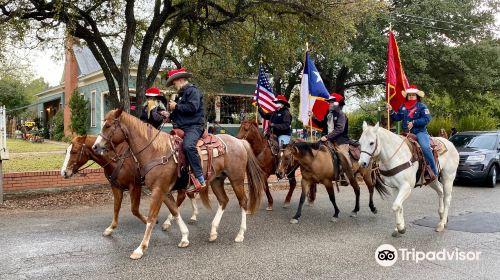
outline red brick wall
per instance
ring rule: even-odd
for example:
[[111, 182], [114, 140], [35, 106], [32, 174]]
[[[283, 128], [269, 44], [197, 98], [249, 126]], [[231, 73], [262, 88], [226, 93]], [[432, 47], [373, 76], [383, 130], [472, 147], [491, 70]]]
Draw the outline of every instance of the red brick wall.
[[86, 169], [79, 172], [87, 176], [76, 175], [69, 179], [65, 179], [61, 176], [60, 171], [49, 171], [27, 172], [22, 172], [8, 173], [4, 174], [3, 185], [4, 193], [37, 189], [50, 188], [61, 188], [73, 186], [104, 184], [109, 184], [103, 173], [103, 168], [98, 169]]

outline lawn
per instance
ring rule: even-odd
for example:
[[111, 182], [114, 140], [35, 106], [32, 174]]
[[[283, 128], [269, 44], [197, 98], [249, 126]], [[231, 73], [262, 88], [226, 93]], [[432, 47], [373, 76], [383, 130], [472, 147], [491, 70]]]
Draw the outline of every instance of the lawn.
[[10, 153], [18, 153], [37, 152], [60, 151], [65, 151], [68, 145], [69, 144], [63, 143], [59, 144], [49, 143], [32, 143], [28, 141], [21, 139], [7, 139], [7, 148]]
[[[51, 154], [49, 155], [35, 155], [23, 157], [11, 157], [11, 159], [3, 161], [3, 173], [19, 172], [32, 171], [43, 171], [60, 170], [64, 162], [65, 154]], [[98, 168], [100, 167], [97, 163], [88, 168]]]

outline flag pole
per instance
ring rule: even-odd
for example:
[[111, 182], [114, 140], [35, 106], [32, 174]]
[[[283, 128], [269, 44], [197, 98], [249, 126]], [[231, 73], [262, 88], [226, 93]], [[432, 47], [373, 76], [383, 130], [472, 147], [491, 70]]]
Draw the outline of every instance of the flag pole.
[[[391, 131], [390, 130], [390, 111], [387, 105], [386, 104], [387, 118], [387, 130]], [[389, 87], [386, 80], [386, 95], [387, 103], [390, 104]], [[392, 32], [392, 23], [390, 20], [389, 25], [389, 32]], [[389, 35], [390, 37], [390, 34]]]
[[[259, 113], [258, 112], [259, 105], [258, 102], [258, 98], [256, 101], [256, 105], [255, 120], [257, 124], [257, 126], [259, 126], [258, 117]], [[260, 58], [259, 65], [259, 69], [261, 64], [262, 66], [263, 60], [263, 56], [261, 53]]]
[[[308, 101], [307, 99], [308, 104], [308, 108], [309, 122], [310, 133], [311, 141], [314, 141], [313, 138], [312, 118], [312, 117], [309, 113], [311, 109], [310, 108], [310, 102], [309, 97], [310, 99], [310, 92], [308, 95]], [[309, 50], [309, 45], [307, 41], [306, 43], [306, 56], [304, 62], [305, 60], [304, 66], [307, 62], [307, 53]]]

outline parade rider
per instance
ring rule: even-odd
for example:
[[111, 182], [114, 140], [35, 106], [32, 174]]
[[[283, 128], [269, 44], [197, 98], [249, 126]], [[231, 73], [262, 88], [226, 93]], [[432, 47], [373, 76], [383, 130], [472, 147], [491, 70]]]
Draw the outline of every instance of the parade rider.
[[291, 128], [291, 115], [289, 111], [290, 105], [284, 95], [278, 95], [274, 101], [278, 105], [278, 109], [272, 112], [267, 113], [263, 111], [261, 107], [257, 108], [259, 113], [265, 120], [270, 120], [270, 128], [272, 133], [278, 137], [278, 142], [280, 147], [290, 143], [292, 129]]
[[395, 112], [389, 102], [387, 105], [390, 111], [390, 116], [393, 121], [402, 121], [402, 127], [405, 132], [410, 132], [416, 135], [418, 142], [422, 149], [425, 159], [430, 166], [434, 174], [429, 174], [429, 182], [432, 182], [438, 176], [438, 172], [430, 145], [430, 137], [426, 128], [431, 119], [431, 115], [429, 110], [425, 104], [420, 101], [426, 94], [422, 91], [417, 89], [416, 85], [410, 85], [406, 91], [401, 91], [406, 100], [399, 108], [398, 112]]
[[[174, 128], [178, 128], [184, 131], [183, 147], [186, 157], [194, 175], [193, 181], [193, 185], [188, 187], [187, 192], [197, 192], [206, 186], [206, 184], [201, 165], [201, 161], [196, 146], [197, 142], [201, 137], [204, 131], [204, 110], [203, 97], [201, 91], [193, 84], [188, 81], [188, 78], [192, 77], [192, 73], [187, 72], [185, 68], [174, 70], [168, 72], [167, 87], [173, 85], [177, 91], [177, 96], [175, 101], [170, 100], [168, 106], [171, 111], [169, 117], [173, 124]], [[168, 115], [166, 112], [164, 116]]]
[[160, 128], [164, 120], [164, 113], [161, 113], [166, 111], [166, 107], [167, 101], [165, 97], [161, 94], [158, 88], [153, 87], [147, 89], [145, 93], [146, 99], [140, 118], [144, 122], [148, 123], [157, 129]]

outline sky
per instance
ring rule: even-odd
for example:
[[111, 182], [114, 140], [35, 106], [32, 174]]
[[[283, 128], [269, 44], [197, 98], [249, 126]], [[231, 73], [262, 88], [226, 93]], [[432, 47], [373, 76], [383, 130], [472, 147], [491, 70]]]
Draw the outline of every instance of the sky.
[[[53, 59], [53, 54], [49, 51], [42, 52], [35, 50], [34, 51], [30, 51], [29, 56], [34, 67], [34, 71], [36, 76], [40, 76], [44, 78], [48, 82], [50, 86], [54, 86], [58, 85], [62, 75], [63, 71], [64, 59], [57, 60]], [[496, 16], [496, 25], [500, 27], [500, 12]], [[500, 32], [498, 32], [498, 37], [500, 37]]]

